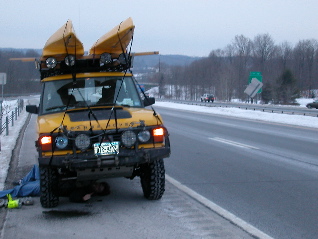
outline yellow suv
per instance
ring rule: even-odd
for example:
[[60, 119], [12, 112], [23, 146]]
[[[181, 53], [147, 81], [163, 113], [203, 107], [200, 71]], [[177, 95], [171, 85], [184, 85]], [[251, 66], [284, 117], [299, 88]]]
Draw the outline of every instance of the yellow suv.
[[36, 145], [39, 155], [38, 159], [41, 177], [40, 183], [41, 191], [40, 201], [42, 206], [46, 208], [58, 206], [60, 193], [59, 188], [64, 181], [74, 181], [78, 183], [100, 180], [111, 177], [124, 177], [132, 179], [139, 175], [144, 195], [147, 199], [156, 200], [161, 198], [165, 189], [165, 171], [163, 159], [170, 156], [170, 146], [168, 132], [164, 126], [162, 118], [151, 108], [145, 108], [155, 103], [155, 99], [145, 96], [130, 71], [132, 55], [125, 51], [122, 60], [119, 53], [109, 53], [105, 60], [105, 54], [94, 54], [87, 56], [79, 56], [67, 54], [72, 51], [67, 48], [64, 54], [43, 55], [38, 63], [43, 87], [39, 106], [33, 105], [25, 106], [28, 112], [38, 114], [37, 122], [38, 126], [38, 138]]

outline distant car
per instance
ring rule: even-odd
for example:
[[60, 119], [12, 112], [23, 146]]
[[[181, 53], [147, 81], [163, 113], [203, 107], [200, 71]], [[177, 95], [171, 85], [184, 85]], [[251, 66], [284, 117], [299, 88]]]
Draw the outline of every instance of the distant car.
[[313, 108], [314, 108], [318, 109], [318, 100], [316, 100], [311, 103], [309, 103], [305, 106], [310, 109]]
[[210, 102], [211, 101], [213, 103], [215, 99], [214, 95], [212, 94], [203, 94], [205, 95], [201, 96], [201, 102], [204, 102], [202, 101], [206, 102]]

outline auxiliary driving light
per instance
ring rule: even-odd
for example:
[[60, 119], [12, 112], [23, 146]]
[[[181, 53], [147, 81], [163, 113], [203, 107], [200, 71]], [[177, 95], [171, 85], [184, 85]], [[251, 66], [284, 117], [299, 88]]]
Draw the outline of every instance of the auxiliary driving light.
[[134, 145], [136, 141], [136, 134], [132, 131], [128, 130], [124, 132], [123, 132], [121, 136], [121, 140], [123, 144], [127, 147], [130, 147]]
[[46, 59], [46, 66], [51, 69], [55, 68], [57, 64], [57, 60], [53, 57], [50, 57]]
[[101, 66], [112, 63], [112, 58], [110, 54], [108, 53], [102, 53], [100, 57], [100, 66]]
[[118, 58], [118, 60], [120, 63], [120, 64], [124, 65], [128, 64], [128, 54], [125, 53], [121, 53]]
[[68, 66], [74, 66], [75, 64], [75, 56], [73, 55], [67, 55], [64, 60], [65, 60], [65, 64]]
[[82, 151], [84, 151], [88, 149], [91, 143], [91, 141], [88, 135], [84, 134], [79, 134], [75, 139], [75, 143], [76, 147]]
[[66, 148], [66, 147], [68, 144], [68, 139], [67, 137], [63, 135], [64, 136], [59, 136], [55, 138], [55, 143], [57, 148], [62, 149]]

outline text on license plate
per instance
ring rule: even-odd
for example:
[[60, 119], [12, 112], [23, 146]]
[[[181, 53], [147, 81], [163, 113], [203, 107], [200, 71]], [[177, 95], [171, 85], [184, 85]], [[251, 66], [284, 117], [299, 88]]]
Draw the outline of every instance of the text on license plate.
[[118, 154], [119, 152], [119, 142], [102, 142], [101, 144], [99, 143], [95, 143], [94, 146], [94, 151], [95, 155], [111, 155]]

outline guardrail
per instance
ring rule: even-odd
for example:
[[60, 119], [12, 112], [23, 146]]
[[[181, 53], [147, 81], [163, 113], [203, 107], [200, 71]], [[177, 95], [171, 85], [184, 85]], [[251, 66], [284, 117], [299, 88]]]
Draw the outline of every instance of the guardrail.
[[10, 111], [5, 118], [4, 122], [1, 122], [0, 136], [5, 130], [6, 137], [7, 136], [9, 135], [9, 128], [14, 126], [14, 121], [18, 120], [17, 119], [24, 107], [24, 103], [23, 99], [18, 99], [18, 101], [17, 106], [13, 109], [15, 110]]

